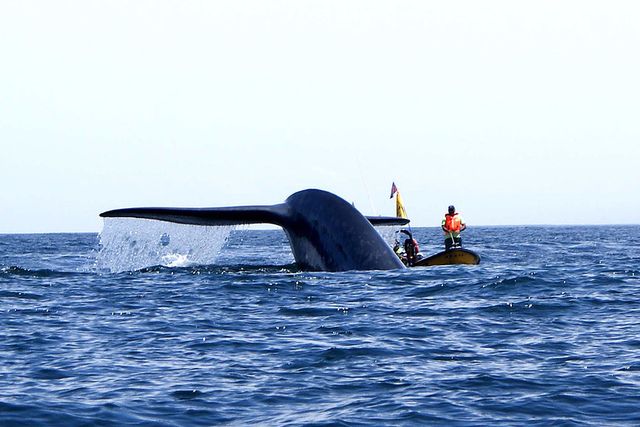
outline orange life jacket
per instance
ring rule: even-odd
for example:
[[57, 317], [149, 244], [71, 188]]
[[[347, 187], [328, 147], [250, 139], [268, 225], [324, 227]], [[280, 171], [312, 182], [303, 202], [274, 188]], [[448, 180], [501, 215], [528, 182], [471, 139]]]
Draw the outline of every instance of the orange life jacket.
[[445, 228], [450, 231], [453, 232], [460, 232], [461, 226], [461, 221], [460, 217], [458, 213], [454, 213], [453, 215], [447, 214], [445, 216]]

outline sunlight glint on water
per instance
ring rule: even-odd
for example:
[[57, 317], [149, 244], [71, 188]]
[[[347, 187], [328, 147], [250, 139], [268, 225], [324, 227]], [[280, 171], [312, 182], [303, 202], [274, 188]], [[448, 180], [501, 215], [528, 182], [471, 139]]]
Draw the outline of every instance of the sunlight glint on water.
[[100, 248], [96, 261], [97, 270], [113, 272], [133, 271], [152, 266], [161, 265], [171, 267], [205, 264], [214, 264], [218, 255], [235, 226], [205, 226], [177, 224], [166, 222], [142, 219], [122, 218], [110, 218], [105, 220], [102, 232], [100, 234]]

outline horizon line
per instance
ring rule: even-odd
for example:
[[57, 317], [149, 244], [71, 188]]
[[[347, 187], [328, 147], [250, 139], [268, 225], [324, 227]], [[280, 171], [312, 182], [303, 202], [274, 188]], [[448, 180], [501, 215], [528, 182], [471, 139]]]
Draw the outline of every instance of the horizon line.
[[[640, 226], [640, 223], [612, 223], [608, 224], [598, 223], [583, 223], [581, 224], [508, 224], [498, 225], [500, 224], [484, 225], [480, 224], [471, 226], [470, 228], [489, 228], [512, 227], [555, 227], [559, 228], [566, 227], [617, 227]], [[62, 234], [100, 234], [101, 231], [43, 231], [39, 232], [35, 231], [31, 232], [21, 231], [16, 232], [0, 232], [0, 236], [13, 235], [27, 235]], [[263, 224], [253, 225], [248, 224], [245, 227], [255, 230], [261, 230], [265, 231], [277, 229], [281, 229], [282, 228], [277, 226], [269, 227], [259, 227]], [[441, 226], [414, 226], [411, 228], [432, 228], [439, 229]], [[411, 225], [407, 223], [407, 227], [411, 227]]]

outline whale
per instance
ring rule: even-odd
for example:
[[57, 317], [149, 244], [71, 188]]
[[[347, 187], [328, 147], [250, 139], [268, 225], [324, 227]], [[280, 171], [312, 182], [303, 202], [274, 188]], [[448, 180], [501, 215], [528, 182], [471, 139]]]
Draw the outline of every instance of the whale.
[[126, 217], [165, 221], [174, 223], [207, 226], [220, 226], [265, 223], [282, 227], [286, 234], [297, 266], [302, 270], [335, 272], [357, 270], [382, 270], [403, 269], [405, 266], [389, 245], [376, 230], [373, 226], [399, 226], [407, 224], [409, 220], [404, 218], [379, 216], [365, 216], [347, 201], [330, 192], [317, 189], [306, 189], [290, 195], [282, 204], [266, 205], [195, 208], [146, 207], [115, 209], [99, 214], [103, 218]]

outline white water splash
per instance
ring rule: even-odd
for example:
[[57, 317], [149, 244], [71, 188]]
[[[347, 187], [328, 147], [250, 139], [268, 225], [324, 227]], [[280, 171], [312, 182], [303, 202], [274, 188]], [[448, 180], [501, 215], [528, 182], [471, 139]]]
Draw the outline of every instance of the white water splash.
[[100, 249], [96, 259], [97, 270], [113, 272], [134, 271], [147, 267], [161, 265], [171, 267], [180, 267], [192, 265], [214, 264], [217, 257], [235, 226], [206, 226], [177, 224], [161, 221], [127, 218], [109, 218], [104, 221], [103, 229], [100, 235]]

